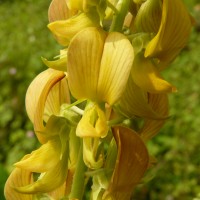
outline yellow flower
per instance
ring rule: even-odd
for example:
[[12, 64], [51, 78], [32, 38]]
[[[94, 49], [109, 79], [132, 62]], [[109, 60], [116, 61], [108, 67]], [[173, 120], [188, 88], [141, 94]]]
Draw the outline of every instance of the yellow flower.
[[[115, 32], [107, 34], [102, 30], [97, 28], [87, 28], [77, 34], [70, 43], [68, 50], [68, 81], [71, 93], [77, 99], [88, 99], [94, 102], [99, 103], [105, 102], [111, 105], [113, 105], [120, 97], [125, 88], [130, 72], [134, 56], [133, 49], [128, 39], [123, 34]], [[89, 121], [92, 114], [97, 113], [97, 123], [95, 128], [99, 127], [99, 124], [106, 124], [103, 111], [95, 104], [93, 104], [93, 108], [87, 109], [85, 111], [82, 119], [79, 123], [77, 131], [77, 135], [88, 136], [88, 133], [94, 137], [105, 136], [105, 133], [97, 131], [96, 134], [90, 130]], [[81, 126], [84, 130], [81, 135], [79, 127]], [[88, 131], [85, 130], [87, 124], [85, 120], [88, 120]], [[108, 129], [102, 128], [106, 131]]]
[[34, 125], [34, 129], [39, 141], [42, 143], [46, 142], [45, 136], [42, 133], [45, 128], [43, 121], [47, 122], [51, 115], [59, 115], [60, 110], [60, 106], [64, 103], [69, 103], [70, 99], [69, 98], [69, 92], [67, 82], [65, 76], [63, 72], [51, 69], [47, 69], [41, 73], [33, 80], [28, 89], [26, 95], [26, 107], [27, 113], [31, 121]]
[[120, 97], [125, 88], [130, 72], [134, 57], [133, 47], [127, 38], [123, 34], [115, 32], [110, 33], [106, 34], [103, 30], [96, 28], [87, 28], [78, 33], [73, 39], [70, 44], [68, 50], [68, 80], [69, 86], [73, 96], [77, 99], [89, 99], [96, 102], [106, 102], [112, 106]]
[[168, 63], [174, 59], [178, 54], [182, 48], [186, 45], [191, 30], [192, 24], [192, 19], [184, 5], [182, 1], [180, 0], [163, 0], [162, 9], [162, 15], [159, 29], [155, 36], [149, 43], [145, 51], [145, 57], [157, 57], [160, 61]]
[[[64, 72], [57, 71], [52, 69], [47, 69], [36, 77], [30, 85], [27, 91], [26, 98], [26, 107], [28, 115], [34, 126], [35, 132], [39, 140], [43, 144], [40, 148], [27, 155], [19, 162], [15, 164], [16, 168], [11, 174], [5, 186], [6, 195], [8, 198], [12, 190], [13, 198], [19, 196], [18, 200], [24, 197], [30, 197], [30, 196], [19, 194], [16, 191], [26, 194], [34, 194], [39, 192], [43, 193], [50, 192], [60, 187], [66, 179], [68, 170], [69, 146], [68, 138], [71, 131], [68, 123], [66, 119], [62, 117], [59, 117], [60, 107], [63, 103], [69, 103], [69, 92]], [[35, 182], [31, 179], [27, 179], [34, 173], [39, 173], [40, 175], [37, 181]], [[19, 176], [23, 174], [23, 178]], [[29, 181], [23, 181], [25, 180], [31, 180]]]

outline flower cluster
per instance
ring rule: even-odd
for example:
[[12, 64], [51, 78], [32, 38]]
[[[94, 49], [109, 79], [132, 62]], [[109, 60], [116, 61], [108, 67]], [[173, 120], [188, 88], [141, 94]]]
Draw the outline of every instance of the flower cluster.
[[25, 156], [19, 162], [15, 163], [15, 168], [8, 179], [5, 188], [5, 195], [7, 200], [57, 199], [82, 200], [86, 190], [91, 200], [129, 200], [136, 185], [140, 182], [148, 168], [152, 166], [154, 159], [148, 152], [146, 143], [158, 133], [168, 117], [168, 94], [176, 91], [176, 87], [163, 79], [161, 73], [176, 57], [187, 42], [193, 22], [192, 18], [187, 11], [181, 0], [52, 0], [48, 14], [50, 22], [48, 26], [58, 42], [63, 47], [56, 59], [52, 61], [42, 58], [44, 62], [49, 68], [38, 75], [29, 86], [26, 96], [26, 109], [29, 117], [34, 126], [35, 134], [41, 144], [40, 148]]

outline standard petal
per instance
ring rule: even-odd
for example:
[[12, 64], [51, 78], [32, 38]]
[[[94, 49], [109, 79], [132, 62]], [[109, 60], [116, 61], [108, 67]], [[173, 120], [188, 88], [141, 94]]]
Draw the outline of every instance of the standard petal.
[[90, 27], [94, 27], [99, 26], [99, 25], [92, 21], [91, 18], [84, 13], [82, 13], [66, 20], [62, 20], [53, 22], [48, 25], [48, 27], [52, 32], [55, 36], [57, 40], [60, 44], [64, 46], [68, 46], [70, 41], [77, 33], [85, 28]]
[[156, 57], [160, 59], [161, 61], [165, 62], [169, 62], [173, 60], [184, 46], [187, 43], [188, 39], [191, 29], [192, 25], [192, 21], [190, 16], [186, 8], [181, 0], [163, 0], [162, 15], [162, 17], [160, 27], [158, 32], [154, 38], [150, 41], [146, 49], [145, 53], [145, 57]]
[[[141, 134], [141, 138], [145, 141], [147, 141], [156, 135], [165, 123], [166, 121], [166, 119], [161, 119], [155, 120], [145, 119], [144, 124], [142, 128], [139, 132]], [[153, 109], [158, 113], [160, 113], [160, 115], [167, 116], [168, 114], [168, 98], [166, 94], [149, 94], [149, 102]]]
[[114, 135], [117, 145], [118, 149], [118, 153], [114, 171], [108, 188], [104, 195], [103, 199], [108, 199], [111, 197], [116, 200], [129, 200], [134, 188], [140, 181], [146, 171], [148, 166], [149, 158], [147, 150], [145, 145], [140, 137], [137, 133], [130, 129], [123, 127], [117, 126], [119, 127], [114, 127], [113, 132], [114, 130]]
[[106, 38], [102, 57], [100, 70], [98, 84], [98, 99], [102, 100], [110, 104], [111, 105], [115, 103], [120, 97], [125, 88], [129, 75], [133, 61], [134, 57], [134, 53], [133, 48], [130, 42], [129, 41], [123, 34], [115, 32], [111, 32]]
[[52, 1], [49, 7], [48, 14], [49, 21], [51, 22], [59, 20], [63, 20], [67, 19], [76, 14], [76, 11], [74, 10], [70, 10], [67, 5], [67, 0], [52, 0]]
[[70, 44], [68, 50], [68, 78], [69, 86], [73, 96], [78, 99], [83, 99], [87, 98], [92, 100], [96, 100], [97, 88], [98, 81], [100, 68], [100, 64], [106, 35], [104, 31], [100, 29], [94, 28], [87, 28], [78, 33], [73, 39]]
[[148, 58], [144, 58], [142, 54], [137, 54], [137, 55], [135, 58], [132, 69], [131, 74], [134, 81], [140, 88], [147, 92], [154, 93], [161, 93], [176, 92], [176, 88], [169, 83], [163, 79], [161, 77], [158, 70], [152, 60]]
[[6, 200], [33, 200], [32, 195], [22, 194], [17, 192], [14, 188], [15, 187], [20, 187], [25, 185], [30, 184], [33, 182], [32, 172], [23, 169], [17, 168], [15, 168], [11, 173], [5, 185], [4, 192], [4, 194], [6, 198]]

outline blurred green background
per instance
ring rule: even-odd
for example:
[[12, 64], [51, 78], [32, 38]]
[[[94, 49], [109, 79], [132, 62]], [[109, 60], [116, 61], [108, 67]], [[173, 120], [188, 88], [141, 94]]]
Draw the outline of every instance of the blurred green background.
[[[48, 22], [47, 12], [50, 0], [0, 0], [0, 200], [4, 200], [3, 193], [3, 189], [6, 179], [12, 168], [13, 163], [17, 161], [24, 155], [31, 152], [38, 145], [33, 133], [33, 128], [26, 114], [24, 100], [27, 88], [31, 81], [38, 73], [46, 68], [40, 58], [42, 57], [51, 58], [57, 54], [60, 48], [55, 41], [46, 26]], [[193, 30], [188, 44], [180, 55], [166, 71], [164, 75], [168, 81], [174, 84], [178, 89], [178, 93], [170, 94], [170, 111], [171, 117], [159, 134], [149, 144], [149, 151], [157, 158], [158, 162], [153, 169], [149, 171], [148, 176], [150, 181], [144, 185], [139, 186], [134, 198], [136, 200], [200, 200], [200, 113], [200, 0], [184, 0], [184, 1], [192, 15], [196, 18], [196, 24]]]

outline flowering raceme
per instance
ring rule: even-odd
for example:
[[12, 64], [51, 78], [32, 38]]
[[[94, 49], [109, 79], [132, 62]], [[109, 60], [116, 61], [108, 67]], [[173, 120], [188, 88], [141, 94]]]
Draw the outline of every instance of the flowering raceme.
[[15, 163], [15, 168], [8, 179], [5, 186], [5, 196], [7, 200], [48, 199], [75, 199], [79, 200], [87, 198], [86, 193], [93, 200], [129, 200], [135, 188], [141, 181], [150, 166], [151, 168], [155, 159], [148, 153], [146, 143], [157, 134], [168, 118], [168, 94], [177, 91], [176, 87], [163, 79], [161, 73], [176, 57], [186, 44], [189, 36], [193, 21], [181, 0], [149, 0], [143, 1], [137, 0], [112, 0], [108, 1], [104, 0], [52, 0], [48, 14], [50, 22], [48, 26], [55, 38], [64, 48], [60, 52], [57, 60], [49, 61], [43, 57], [42, 60], [49, 68], [38, 75], [31, 83], [26, 94], [26, 109], [29, 117], [34, 127], [35, 134], [41, 145], [38, 149], [23, 157], [19, 162]]

